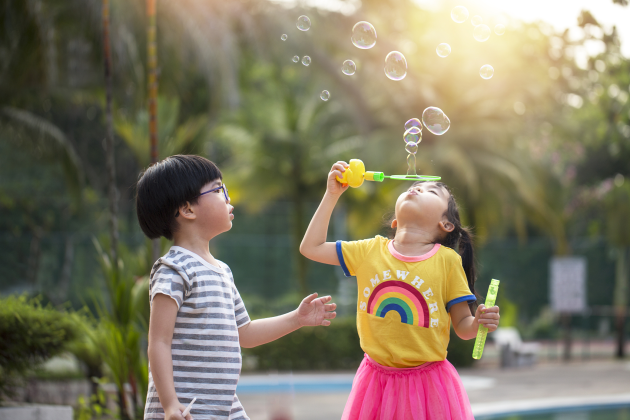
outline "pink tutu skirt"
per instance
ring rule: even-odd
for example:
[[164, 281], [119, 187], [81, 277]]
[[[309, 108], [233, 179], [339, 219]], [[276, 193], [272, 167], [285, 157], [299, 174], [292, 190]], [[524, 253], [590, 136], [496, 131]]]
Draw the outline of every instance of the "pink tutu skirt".
[[468, 397], [457, 372], [451, 363], [446, 360], [438, 362], [429, 362], [414, 368], [396, 368], [383, 366], [377, 363], [366, 354], [355, 376], [351, 392], [341, 420], [465, 420], [474, 419]]

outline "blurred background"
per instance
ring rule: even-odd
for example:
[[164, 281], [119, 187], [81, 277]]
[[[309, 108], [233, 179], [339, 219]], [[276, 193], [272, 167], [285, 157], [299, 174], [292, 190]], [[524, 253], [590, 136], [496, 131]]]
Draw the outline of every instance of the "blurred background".
[[[167, 241], [147, 241], [137, 224], [134, 205], [135, 183], [141, 171], [153, 162], [176, 153], [200, 154], [219, 164], [236, 214], [232, 230], [210, 242], [211, 253], [230, 266], [251, 317], [258, 318], [289, 312], [309, 293], [331, 294], [339, 305], [339, 317], [330, 328], [304, 329], [268, 345], [244, 351], [244, 372], [253, 374], [238, 387], [251, 418], [338, 418], [362, 355], [355, 326], [356, 284], [335, 267], [312, 263], [299, 254], [298, 245], [323, 193], [328, 169], [336, 160], [363, 159], [368, 170], [403, 175], [407, 169], [403, 124], [430, 106], [440, 107], [450, 117], [451, 129], [441, 137], [424, 130], [417, 156], [418, 173], [442, 176], [460, 203], [463, 222], [474, 228], [479, 267], [478, 291], [483, 297], [491, 278], [500, 279], [501, 335], [487, 345], [484, 359], [473, 365], [471, 343], [452, 338], [448, 358], [470, 376], [467, 384], [473, 405], [504, 380], [522, 384], [524, 374], [536, 368], [540, 378], [572, 377], [575, 383], [619, 373], [618, 393], [630, 394], [625, 358], [630, 252], [630, 7], [626, 0], [532, 2], [393, 0], [264, 1], [164, 0], [4, 0], [0, 6], [0, 393], [5, 404], [37, 403], [73, 405], [75, 418], [141, 418], [147, 384], [146, 335], [148, 320], [148, 274], [153, 261], [170, 247]], [[335, 210], [328, 239], [356, 240], [387, 233], [384, 223], [406, 183], [388, 181], [347, 191]], [[503, 23], [506, 34], [477, 42], [470, 21], [454, 23], [449, 11], [461, 4], [491, 28]], [[374, 49], [360, 50], [349, 41], [354, 23], [370, 21], [379, 35]], [[402, 81], [391, 81], [383, 73], [384, 56], [395, 50], [405, 54], [409, 71]], [[358, 71], [350, 77], [340, 71], [343, 60], [354, 60]], [[296, 28], [297, 17], [306, 14], [313, 24], [305, 33]], [[434, 50], [443, 41], [452, 47], [451, 55], [441, 59]], [[479, 76], [480, 66], [492, 64], [495, 75], [487, 81]], [[566, 384], [530, 397], [542, 398], [558, 388], [577, 396]], [[312, 57], [309, 67], [292, 61], [294, 55]], [[504, 402], [524, 396], [517, 386]], [[607, 418], [630, 418], [625, 408]], [[299, 377], [299, 371], [330, 373]], [[329, 101], [319, 99], [323, 89], [330, 91]], [[333, 414], [311, 413], [328, 406]]]

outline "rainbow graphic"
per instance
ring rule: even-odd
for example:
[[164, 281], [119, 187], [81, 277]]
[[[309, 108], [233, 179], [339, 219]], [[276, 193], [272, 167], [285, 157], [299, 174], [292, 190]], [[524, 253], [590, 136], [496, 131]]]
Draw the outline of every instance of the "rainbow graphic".
[[384, 318], [387, 313], [391, 311], [396, 311], [400, 315], [402, 323], [429, 328], [430, 319], [428, 306], [425, 300], [419, 291], [413, 286], [407, 283], [400, 281], [385, 281], [378, 285], [373, 291], [367, 303], [367, 313]]

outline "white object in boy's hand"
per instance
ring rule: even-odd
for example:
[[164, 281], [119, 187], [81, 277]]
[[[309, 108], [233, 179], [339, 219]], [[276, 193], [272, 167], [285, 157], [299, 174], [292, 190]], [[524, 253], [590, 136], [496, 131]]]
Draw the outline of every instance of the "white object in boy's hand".
[[186, 408], [182, 414], [182, 417], [186, 417], [189, 413], [190, 412], [193, 405], [196, 400], [196, 397], [193, 398], [193, 399]]

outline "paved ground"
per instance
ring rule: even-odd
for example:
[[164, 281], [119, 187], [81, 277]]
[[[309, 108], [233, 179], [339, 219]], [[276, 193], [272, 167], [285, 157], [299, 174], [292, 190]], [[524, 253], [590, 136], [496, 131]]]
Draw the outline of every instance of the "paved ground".
[[[588, 400], [598, 401], [604, 398], [630, 398], [630, 362], [598, 361], [600, 362], [575, 362], [567, 364], [540, 364], [534, 367], [502, 370], [497, 368], [463, 369], [459, 371], [474, 409], [478, 412], [491, 412], [493, 408], [515, 405], [526, 405], [550, 403], [554, 401], [562, 401], [566, 404]], [[289, 379], [292, 384], [292, 388], [281, 392], [267, 394], [253, 392], [240, 393], [239, 397], [252, 420], [325, 420], [340, 419], [349, 391], [341, 385], [351, 380], [352, 373], [330, 375], [337, 391], [330, 393], [319, 391], [315, 385], [316, 392], [310, 391], [307, 384], [326, 382], [327, 375], [323, 374], [303, 375], [294, 374]], [[251, 376], [243, 375], [243, 383], [262, 385], [265, 376]], [[283, 375], [272, 376], [271, 381], [278, 384], [287, 378]]]

